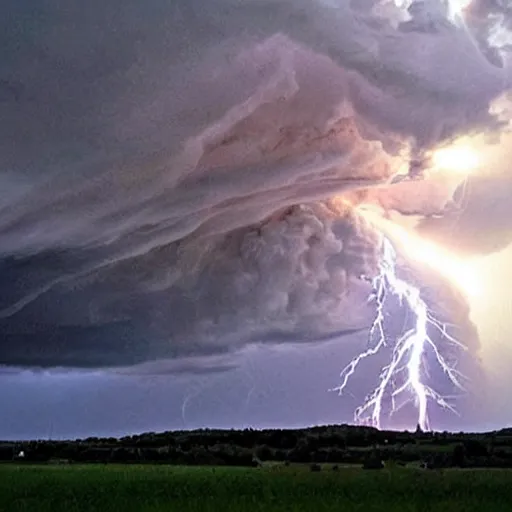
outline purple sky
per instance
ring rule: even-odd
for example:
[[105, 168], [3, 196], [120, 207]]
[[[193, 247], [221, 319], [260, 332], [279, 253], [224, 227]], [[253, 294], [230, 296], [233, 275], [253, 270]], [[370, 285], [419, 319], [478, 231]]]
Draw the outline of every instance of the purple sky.
[[[4, 375], [0, 377], [3, 391], [0, 405], [6, 413], [0, 425], [0, 438], [7, 439], [85, 437], [95, 435], [116, 436], [135, 432], [204, 427], [234, 428], [239, 427], [298, 427], [317, 424], [352, 423], [353, 409], [359, 404], [353, 394], [368, 386], [365, 375], [357, 376], [343, 398], [327, 390], [337, 385], [340, 367], [349, 355], [355, 355], [356, 343], [352, 343], [351, 351], [344, 349], [343, 356], [334, 341], [316, 349], [294, 350], [287, 355], [263, 350], [253, 355], [240, 369], [220, 374], [188, 377], [158, 376], [143, 377], [106, 375], [101, 373], [80, 374], [74, 373], [55, 375], [27, 373], [20, 375]], [[480, 430], [500, 427], [512, 421], [511, 411], [502, 408], [493, 418], [484, 418], [480, 408], [479, 415], [467, 413], [465, 418], [460, 419], [450, 414], [437, 415], [439, 426], [455, 430], [470, 428]], [[185, 422], [182, 415], [183, 405], [188, 396], [185, 408]]]

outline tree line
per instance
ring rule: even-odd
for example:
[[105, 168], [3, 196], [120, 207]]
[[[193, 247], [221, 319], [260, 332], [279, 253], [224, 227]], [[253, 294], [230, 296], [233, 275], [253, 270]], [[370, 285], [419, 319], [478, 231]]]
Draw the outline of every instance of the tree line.
[[512, 429], [480, 434], [437, 432], [410, 432], [382, 431], [374, 428], [343, 425], [332, 425], [304, 429], [230, 430], [205, 429], [192, 431], [180, 431], [156, 433], [152, 432], [119, 438], [101, 438], [93, 437], [71, 441], [44, 440], [20, 442], [0, 442], [0, 461], [7, 462], [11, 461], [33, 463], [55, 462], [68, 463], [156, 463], [167, 464], [257, 466], [269, 461], [281, 462], [285, 464], [300, 463], [321, 464], [361, 464], [366, 467], [381, 467], [386, 463], [407, 464], [420, 461], [427, 467], [512, 467]]

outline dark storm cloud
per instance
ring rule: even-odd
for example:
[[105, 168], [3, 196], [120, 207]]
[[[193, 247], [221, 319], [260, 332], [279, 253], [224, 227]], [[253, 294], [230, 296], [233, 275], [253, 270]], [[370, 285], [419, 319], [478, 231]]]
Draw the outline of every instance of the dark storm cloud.
[[[66, 265], [79, 265], [80, 260], [67, 253], [32, 257], [10, 264], [4, 263], [4, 280], [12, 297], [6, 297], [6, 304], [19, 302], [31, 280], [61, 281], [13, 314], [5, 315], [0, 324], [3, 363], [52, 366], [76, 365], [97, 366], [124, 365], [161, 358], [222, 353], [250, 341], [279, 341], [278, 332], [296, 340], [327, 335], [333, 331], [366, 326], [373, 313], [364, 300], [369, 291], [367, 283], [357, 280], [358, 276], [375, 266], [374, 234], [365, 223], [349, 216], [343, 219], [328, 218], [321, 207], [303, 207], [288, 212], [280, 219], [250, 230], [239, 230], [215, 239], [189, 239], [136, 258], [125, 260], [79, 278], [72, 274], [70, 280], [61, 280]], [[346, 292], [348, 282], [353, 282], [351, 293]]]
[[[394, 27], [393, 19], [375, 15], [375, 1], [352, 9], [348, 3], [330, 4], [307, 1], [185, 1], [152, 3], [151, 7], [135, 2], [53, 2], [36, 5], [24, 0], [9, 8], [0, 22], [0, 46], [7, 51], [0, 70], [0, 290], [0, 364], [34, 366], [124, 366], [163, 359], [225, 356], [255, 341], [314, 340], [366, 327], [374, 313], [366, 301], [370, 286], [358, 277], [376, 272], [378, 234], [353, 212], [333, 210], [325, 201], [333, 196], [386, 183], [395, 174], [400, 150], [420, 151], [469, 130], [496, 130], [502, 121], [489, 113], [489, 103], [512, 83], [505, 53], [501, 69], [488, 59], [466, 30], [447, 21], [427, 5], [411, 11], [413, 25]], [[425, 213], [433, 205], [425, 203], [416, 213]], [[450, 189], [438, 201], [449, 201]]]

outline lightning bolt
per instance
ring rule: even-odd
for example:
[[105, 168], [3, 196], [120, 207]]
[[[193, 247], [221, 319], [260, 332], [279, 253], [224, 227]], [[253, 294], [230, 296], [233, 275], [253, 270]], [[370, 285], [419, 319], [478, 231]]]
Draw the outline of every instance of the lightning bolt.
[[[414, 317], [413, 327], [405, 332], [391, 348], [391, 362], [381, 370], [377, 387], [365, 398], [364, 404], [356, 409], [354, 416], [355, 423], [369, 425], [380, 428], [384, 411], [384, 401], [387, 397], [391, 402], [391, 416], [407, 403], [414, 402], [417, 412], [417, 422], [423, 431], [430, 430], [428, 408], [431, 403], [456, 413], [455, 408], [447, 402], [447, 398], [442, 396], [423, 381], [428, 374], [425, 356], [432, 354], [433, 358], [453, 385], [460, 391], [466, 391], [462, 383], [465, 378], [453, 365], [448, 364], [438, 347], [429, 334], [429, 327], [437, 331], [443, 340], [462, 350], [468, 349], [447, 332], [447, 326], [433, 316], [421, 296], [419, 289], [398, 277], [396, 270], [396, 253], [389, 239], [383, 237], [382, 252], [378, 275], [372, 281], [374, 292], [373, 296], [377, 305], [377, 315], [369, 333], [369, 348], [351, 361], [340, 373], [341, 384], [332, 391], [338, 391], [340, 395], [345, 391], [351, 378], [365, 359], [375, 355], [387, 347], [389, 341], [386, 336], [384, 307], [390, 294], [398, 298], [401, 305], [407, 307]], [[404, 381], [400, 386], [395, 384]]]

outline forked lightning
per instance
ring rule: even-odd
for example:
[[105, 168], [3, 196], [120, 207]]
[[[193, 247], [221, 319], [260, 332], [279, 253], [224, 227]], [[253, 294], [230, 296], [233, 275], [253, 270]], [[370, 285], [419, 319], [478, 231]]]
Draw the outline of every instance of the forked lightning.
[[[418, 288], [398, 277], [396, 270], [396, 253], [389, 239], [383, 237], [381, 258], [378, 275], [372, 280], [377, 309], [377, 314], [369, 334], [369, 348], [351, 361], [341, 372], [341, 384], [333, 389], [341, 394], [346, 390], [350, 380], [363, 360], [375, 355], [391, 344], [391, 362], [381, 370], [377, 386], [366, 398], [364, 403], [356, 409], [354, 419], [357, 424], [364, 424], [380, 428], [385, 414], [390, 416], [407, 403], [413, 402], [417, 412], [417, 424], [425, 431], [430, 430], [429, 415], [429, 407], [435, 405], [457, 412], [442, 395], [425, 382], [427, 373], [426, 360], [427, 356], [438, 364], [452, 384], [459, 390], [464, 391], [463, 381], [464, 377], [459, 371], [448, 363], [429, 333], [429, 330], [437, 330], [444, 343], [449, 343], [465, 351], [465, 346], [448, 333], [446, 327], [431, 314]], [[413, 327], [406, 332], [394, 342], [386, 337], [384, 308], [389, 295], [397, 296], [402, 306], [406, 307], [414, 316]], [[385, 400], [390, 402], [390, 410], [385, 410]]]

